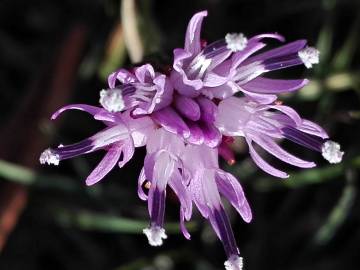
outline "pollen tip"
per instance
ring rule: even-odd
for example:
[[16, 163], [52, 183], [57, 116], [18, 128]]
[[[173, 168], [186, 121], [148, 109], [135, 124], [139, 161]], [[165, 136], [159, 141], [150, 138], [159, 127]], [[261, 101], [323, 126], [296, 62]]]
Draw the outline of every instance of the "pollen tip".
[[147, 236], [149, 243], [152, 246], [161, 246], [163, 243], [163, 239], [167, 239], [167, 236], [165, 232], [165, 229], [159, 226], [150, 226], [150, 227], [143, 229], [143, 233]]
[[305, 47], [305, 48], [299, 51], [298, 54], [299, 57], [306, 67], [307, 69], [312, 68], [313, 63], [314, 64], [318, 64], [319, 63], [319, 59], [320, 51], [313, 47]]
[[322, 155], [329, 163], [334, 164], [340, 163], [344, 154], [344, 153], [340, 148], [340, 144], [336, 142], [329, 140], [323, 144], [321, 149], [322, 153]]
[[41, 153], [39, 160], [41, 164], [45, 164], [45, 163], [49, 165], [53, 164], [54, 165], [59, 165], [60, 159], [59, 155], [55, 153], [54, 152], [52, 149], [49, 148], [45, 150]]
[[226, 270], [242, 270], [243, 268], [243, 258], [237, 255], [231, 255], [227, 261], [225, 261], [224, 265]]
[[112, 112], [119, 112], [123, 110], [125, 106], [121, 91], [122, 90], [116, 89], [110, 89], [106, 90], [104, 89], [100, 91], [100, 97], [99, 102], [107, 111]]
[[233, 52], [236, 52], [241, 51], [246, 48], [248, 41], [244, 34], [242, 33], [227, 33], [225, 37], [225, 41], [227, 45], [227, 48]]

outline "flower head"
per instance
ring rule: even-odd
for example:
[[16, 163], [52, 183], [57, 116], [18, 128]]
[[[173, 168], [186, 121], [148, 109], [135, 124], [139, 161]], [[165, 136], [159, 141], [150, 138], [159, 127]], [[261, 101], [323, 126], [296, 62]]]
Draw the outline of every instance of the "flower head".
[[[143, 167], [138, 178], [138, 194], [141, 200], [147, 201], [150, 223], [143, 231], [151, 246], [160, 246], [167, 237], [164, 226], [167, 190], [171, 189], [179, 199], [180, 205], [179, 213], [181, 230], [186, 239], [191, 239], [184, 223], [191, 219], [194, 204], [204, 218], [208, 219], [224, 248], [227, 258], [224, 265], [227, 270], [242, 270], [243, 262], [223, 203], [226, 199], [237, 211], [246, 223], [252, 220], [251, 210], [240, 184], [234, 176], [219, 167], [218, 155], [222, 157], [230, 164], [235, 164], [235, 157], [229, 145], [236, 136], [244, 137], [249, 147], [250, 155], [258, 167], [275, 177], [286, 178], [288, 174], [270, 165], [257, 152], [256, 147], [260, 147], [283, 162], [302, 168], [315, 167], [315, 162], [304, 160], [284, 150], [279, 144], [279, 140], [286, 139], [309, 149], [320, 152], [325, 159], [332, 163], [339, 163], [344, 155], [339, 144], [328, 139], [328, 134], [318, 125], [301, 117], [294, 109], [276, 102], [278, 94], [298, 90], [307, 83], [306, 79], [287, 80], [265, 78], [264, 73], [299, 65], [310, 68], [319, 62], [319, 51], [312, 47], [308, 47], [306, 40], [298, 40], [267, 51], [260, 51], [266, 47], [265, 39], [274, 39], [284, 43], [284, 39], [280, 34], [266, 33], [247, 38], [243, 33], [231, 33], [213, 43], [205, 44], [200, 37], [202, 22], [207, 15], [206, 10], [192, 16], [187, 28], [184, 47], [174, 50], [173, 68], [168, 75], [158, 72], [149, 64], [136, 67], [129, 71], [122, 68], [108, 76], [109, 88], [100, 91], [100, 107], [78, 104], [65, 106], [53, 114], [52, 119], [56, 119], [64, 110], [75, 109], [87, 112], [105, 125], [104, 129], [86, 139], [74, 144], [48, 148], [40, 156], [40, 163], [58, 165], [60, 161], [103, 149], [107, 153], [86, 180], [87, 186], [97, 183], [117, 164], [122, 168], [132, 157], [136, 148], [146, 146], [146, 154]], [[143, 191], [143, 186], [148, 187], [148, 192]]]

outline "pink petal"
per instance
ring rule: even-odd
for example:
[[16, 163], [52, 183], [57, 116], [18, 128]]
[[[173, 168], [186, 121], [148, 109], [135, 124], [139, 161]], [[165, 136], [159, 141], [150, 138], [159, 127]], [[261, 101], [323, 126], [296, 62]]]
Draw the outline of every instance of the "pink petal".
[[263, 148], [268, 152], [279, 159], [285, 162], [298, 167], [305, 168], [311, 168], [316, 166], [314, 162], [311, 162], [303, 160], [294, 156], [286, 151], [271, 139], [267, 137], [256, 136], [252, 136], [253, 140], [260, 146]]
[[267, 173], [276, 177], [284, 178], [288, 178], [290, 176], [284, 172], [279, 170], [275, 168], [269, 164], [263, 159], [260, 156], [256, 151], [253, 146], [252, 144], [252, 140], [248, 138], [246, 138], [247, 143], [248, 143], [250, 155], [257, 166], [261, 169]]
[[189, 129], [185, 123], [179, 115], [172, 108], [168, 107], [164, 108], [164, 109], [157, 111], [152, 114], [152, 118], [160, 125], [166, 130], [172, 133], [179, 134], [181, 134], [184, 138], [188, 138], [190, 136], [190, 132]]
[[207, 11], [203, 11], [195, 14], [191, 19], [188, 25], [185, 38], [185, 47], [184, 45], [185, 50], [190, 52], [193, 54], [198, 54], [201, 50], [201, 42], [200, 35], [203, 18], [207, 16]]
[[303, 87], [309, 82], [307, 79], [295, 80], [285, 80], [271, 79], [262, 77], [258, 77], [254, 79], [243, 85], [242, 84], [242, 88], [248, 91], [253, 92], [267, 94], [274, 94], [288, 92], [297, 90]]
[[113, 169], [120, 157], [121, 153], [122, 144], [120, 141], [120, 143], [112, 145], [104, 157], [97, 166], [86, 179], [86, 185], [90, 186], [96, 183], [102, 179], [104, 177]]
[[239, 213], [241, 215], [245, 222], [249, 223], [252, 218], [252, 213], [242, 188], [240, 184], [236, 178], [228, 173], [222, 172], [221, 173], [219, 169], [216, 179], [219, 190], [223, 196], [227, 198], [233, 206]]

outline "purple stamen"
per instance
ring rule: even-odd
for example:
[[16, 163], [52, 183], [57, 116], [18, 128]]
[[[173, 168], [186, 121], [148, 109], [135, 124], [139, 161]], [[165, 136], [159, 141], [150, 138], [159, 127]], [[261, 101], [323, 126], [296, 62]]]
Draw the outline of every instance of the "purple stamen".
[[226, 45], [225, 39], [221, 39], [212, 43], [205, 47], [202, 53], [206, 58], [212, 58], [219, 54], [224, 52], [227, 50]]
[[151, 209], [151, 223], [154, 227], [155, 226], [163, 227], [164, 220], [165, 206], [165, 191], [161, 191], [157, 188], [155, 188], [153, 195], [153, 199]]
[[67, 159], [81, 155], [90, 152], [94, 147], [92, 144], [93, 141], [89, 139], [84, 140], [77, 143], [65, 146], [60, 146], [57, 148], [52, 150], [54, 154], [58, 155], [61, 161], [62, 160]]
[[214, 213], [213, 212], [216, 224], [218, 227], [222, 242], [223, 242], [224, 248], [225, 251], [228, 257], [237, 254], [238, 256], [239, 252], [236, 243], [234, 235], [227, 215], [224, 209], [221, 206], [220, 210], [215, 210]]
[[295, 53], [287, 55], [278, 57], [267, 59], [263, 62], [264, 65], [266, 70], [275, 70], [293, 66], [300, 65], [304, 63], [302, 61], [296, 53]]
[[300, 145], [304, 146], [308, 148], [316, 151], [321, 152], [322, 146], [325, 140], [319, 137], [313, 136], [309, 134], [307, 134], [295, 128], [290, 126], [287, 126], [281, 129], [284, 136], [288, 139]]

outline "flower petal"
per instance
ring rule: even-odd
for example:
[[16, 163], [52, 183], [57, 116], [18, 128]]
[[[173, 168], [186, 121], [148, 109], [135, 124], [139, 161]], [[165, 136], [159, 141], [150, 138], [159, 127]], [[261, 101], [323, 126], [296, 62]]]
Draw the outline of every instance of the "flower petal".
[[[276, 109], [276, 110], [280, 111], [286, 115], [290, 117], [290, 119], [292, 119], [296, 125], [300, 125], [302, 124], [302, 120], [300, 116], [295, 110], [288, 106], [282, 105], [271, 105], [273, 106], [268, 106], [268, 108]], [[266, 109], [266, 107], [263, 108]]]
[[77, 110], [84, 111], [94, 116], [95, 115], [102, 111], [104, 111], [102, 108], [94, 106], [83, 104], [70, 104], [59, 109], [55, 112], [53, 114], [51, 117], [51, 120], [54, 120], [61, 114], [65, 111], [68, 110]]
[[184, 96], [180, 95], [176, 96], [174, 104], [178, 112], [179, 112], [184, 116], [190, 120], [195, 121], [199, 120], [200, 118], [200, 108], [198, 104], [191, 98]]
[[242, 51], [238, 52], [233, 55], [231, 59], [232, 63], [231, 68], [232, 70], [235, 69], [242, 63], [247, 59], [250, 58], [248, 57], [266, 46], [265, 45], [264, 43], [254, 42], [250, 42], [249, 40], [249, 43], [247, 47]]
[[217, 111], [218, 109], [214, 102], [204, 97], [198, 97], [196, 100], [200, 107], [201, 115], [201, 119], [206, 122], [209, 123], [213, 123], [217, 114]]
[[98, 182], [99, 181], [113, 169], [120, 157], [122, 149], [122, 142], [115, 144], [111, 146], [104, 157], [97, 166], [86, 179], [86, 185], [90, 186]]
[[179, 199], [181, 205], [181, 209], [185, 210], [184, 211], [184, 216], [186, 220], [190, 220], [192, 213], [192, 203], [191, 196], [188, 190], [184, 185], [182, 181], [182, 176], [179, 171], [180, 170], [175, 170], [171, 177], [170, 182], [169, 180], [169, 185], [171, 188], [175, 193]]
[[186, 139], [189, 143], [197, 145], [201, 145], [204, 141], [204, 135], [201, 129], [198, 125], [197, 123], [190, 121], [186, 121], [186, 123], [190, 131], [190, 137]]
[[277, 33], [263, 33], [265, 34], [260, 34], [253, 37], [249, 40], [249, 42], [254, 41], [252, 40], [257, 41], [258, 41], [264, 38], [271, 38], [276, 39], [282, 42], [286, 41], [285, 40], [285, 38], [281, 35]]
[[272, 103], [277, 100], [277, 96], [275, 95], [269, 94], [257, 93], [250, 91], [245, 90], [243, 87], [239, 87], [239, 90], [245, 94], [248, 98], [261, 104], [268, 104]]
[[[139, 81], [139, 82], [144, 83], [149, 83], [155, 76], [155, 72], [153, 67], [149, 64], [146, 64], [135, 68], [135, 75]], [[147, 80], [148, 79], [150, 80]]]
[[246, 138], [249, 148], [249, 152], [253, 160], [258, 167], [267, 173], [276, 177], [284, 178], [288, 178], [290, 176], [284, 172], [279, 170], [275, 168], [269, 164], [263, 159], [260, 156], [256, 151], [253, 146], [252, 144], [252, 140], [250, 138]]
[[155, 129], [155, 124], [151, 119], [150, 117], [146, 116], [135, 118], [131, 117], [130, 113], [127, 110], [127, 112], [122, 113], [121, 118], [123, 121], [128, 127], [130, 131], [132, 139], [133, 139], [135, 147], [140, 147], [145, 145], [147, 140], [147, 139], [150, 135]]
[[247, 223], [251, 221], [252, 217], [251, 210], [244, 193], [242, 188], [240, 184], [236, 178], [230, 174], [219, 170], [216, 178], [218, 188], [222, 195], [228, 199], [229, 201]]
[[203, 11], [195, 14], [191, 19], [188, 25], [185, 38], [185, 44], [184, 46], [185, 50], [190, 52], [193, 54], [198, 54], [201, 50], [201, 42], [200, 35], [203, 18], [207, 16], [207, 11]]
[[195, 97], [199, 95], [199, 90], [203, 87], [203, 83], [201, 79], [190, 80], [184, 70], [184, 61], [187, 61], [192, 55], [188, 52], [182, 49], [174, 49], [174, 61], [173, 66], [174, 70], [170, 73], [170, 79], [174, 87], [180, 94], [191, 97]]
[[202, 122], [201, 127], [204, 137], [204, 144], [212, 148], [218, 146], [221, 141], [222, 135], [220, 131], [212, 124], [203, 123]]
[[204, 218], [208, 218], [209, 214], [209, 209], [206, 203], [202, 189], [202, 182], [200, 176], [202, 176], [198, 173], [194, 173], [188, 187], [193, 200], [197, 208], [201, 214]]
[[136, 80], [136, 79], [135, 75], [125, 69], [120, 69], [112, 73], [108, 76], [108, 84], [110, 88], [115, 88], [116, 84], [116, 81], [119, 80], [122, 84], [126, 84], [135, 82]]
[[184, 211], [185, 211], [182, 207], [180, 210], [180, 227], [181, 231], [186, 239], [189, 240], [191, 239], [191, 236], [187, 229], [185, 225]]
[[271, 79], [262, 77], [258, 77], [254, 79], [243, 85], [242, 84], [242, 88], [248, 91], [253, 92], [265, 94], [275, 94], [294, 91], [299, 89], [303, 87], [309, 82], [307, 79], [295, 80], [285, 80]]
[[316, 166], [314, 162], [311, 162], [303, 160], [294, 156], [286, 151], [282, 148], [270, 138], [269, 138], [265, 136], [252, 136], [252, 138], [257, 144], [263, 148], [268, 152], [282, 161], [298, 167], [305, 168], [311, 168]]
[[133, 145], [133, 140], [129, 138], [125, 141], [122, 147], [122, 160], [118, 162], [118, 166], [121, 168], [133, 157], [135, 150], [134, 143]]
[[324, 139], [330, 138], [326, 132], [322, 127], [315, 123], [311, 121], [304, 119], [303, 118], [302, 123], [300, 126], [297, 126], [297, 129], [309, 134], [320, 137]]
[[138, 178], [138, 185], [137, 192], [140, 199], [146, 201], [148, 197], [145, 193], [143, 189], [143, 184], [145, 183], [146, 179], [145, 172], [144, 168], [142, 168]]
[[296, 53], [303, 48], [307, 44], [306, 40], [298, 40], [293, 42], [292, 42], [282, 46], [265, 52], [252, 57], [251, 57], [244, 62], [249, 63], [250, 63], [261, 60], [260, 61], [272, 58], [280, 57], [282, 56], [291, 54]]
[[185, 123], [182, 119], [172, 108], [168, 107], [164, 108], [164, 109], [157, 111], [152, 114], [152, 118], [160, 125], [166, 130], [172, 133], [179, 134], [183, 136], [184, 138], [188, 138], [190, 136], [190, 132], [189, 129]]

